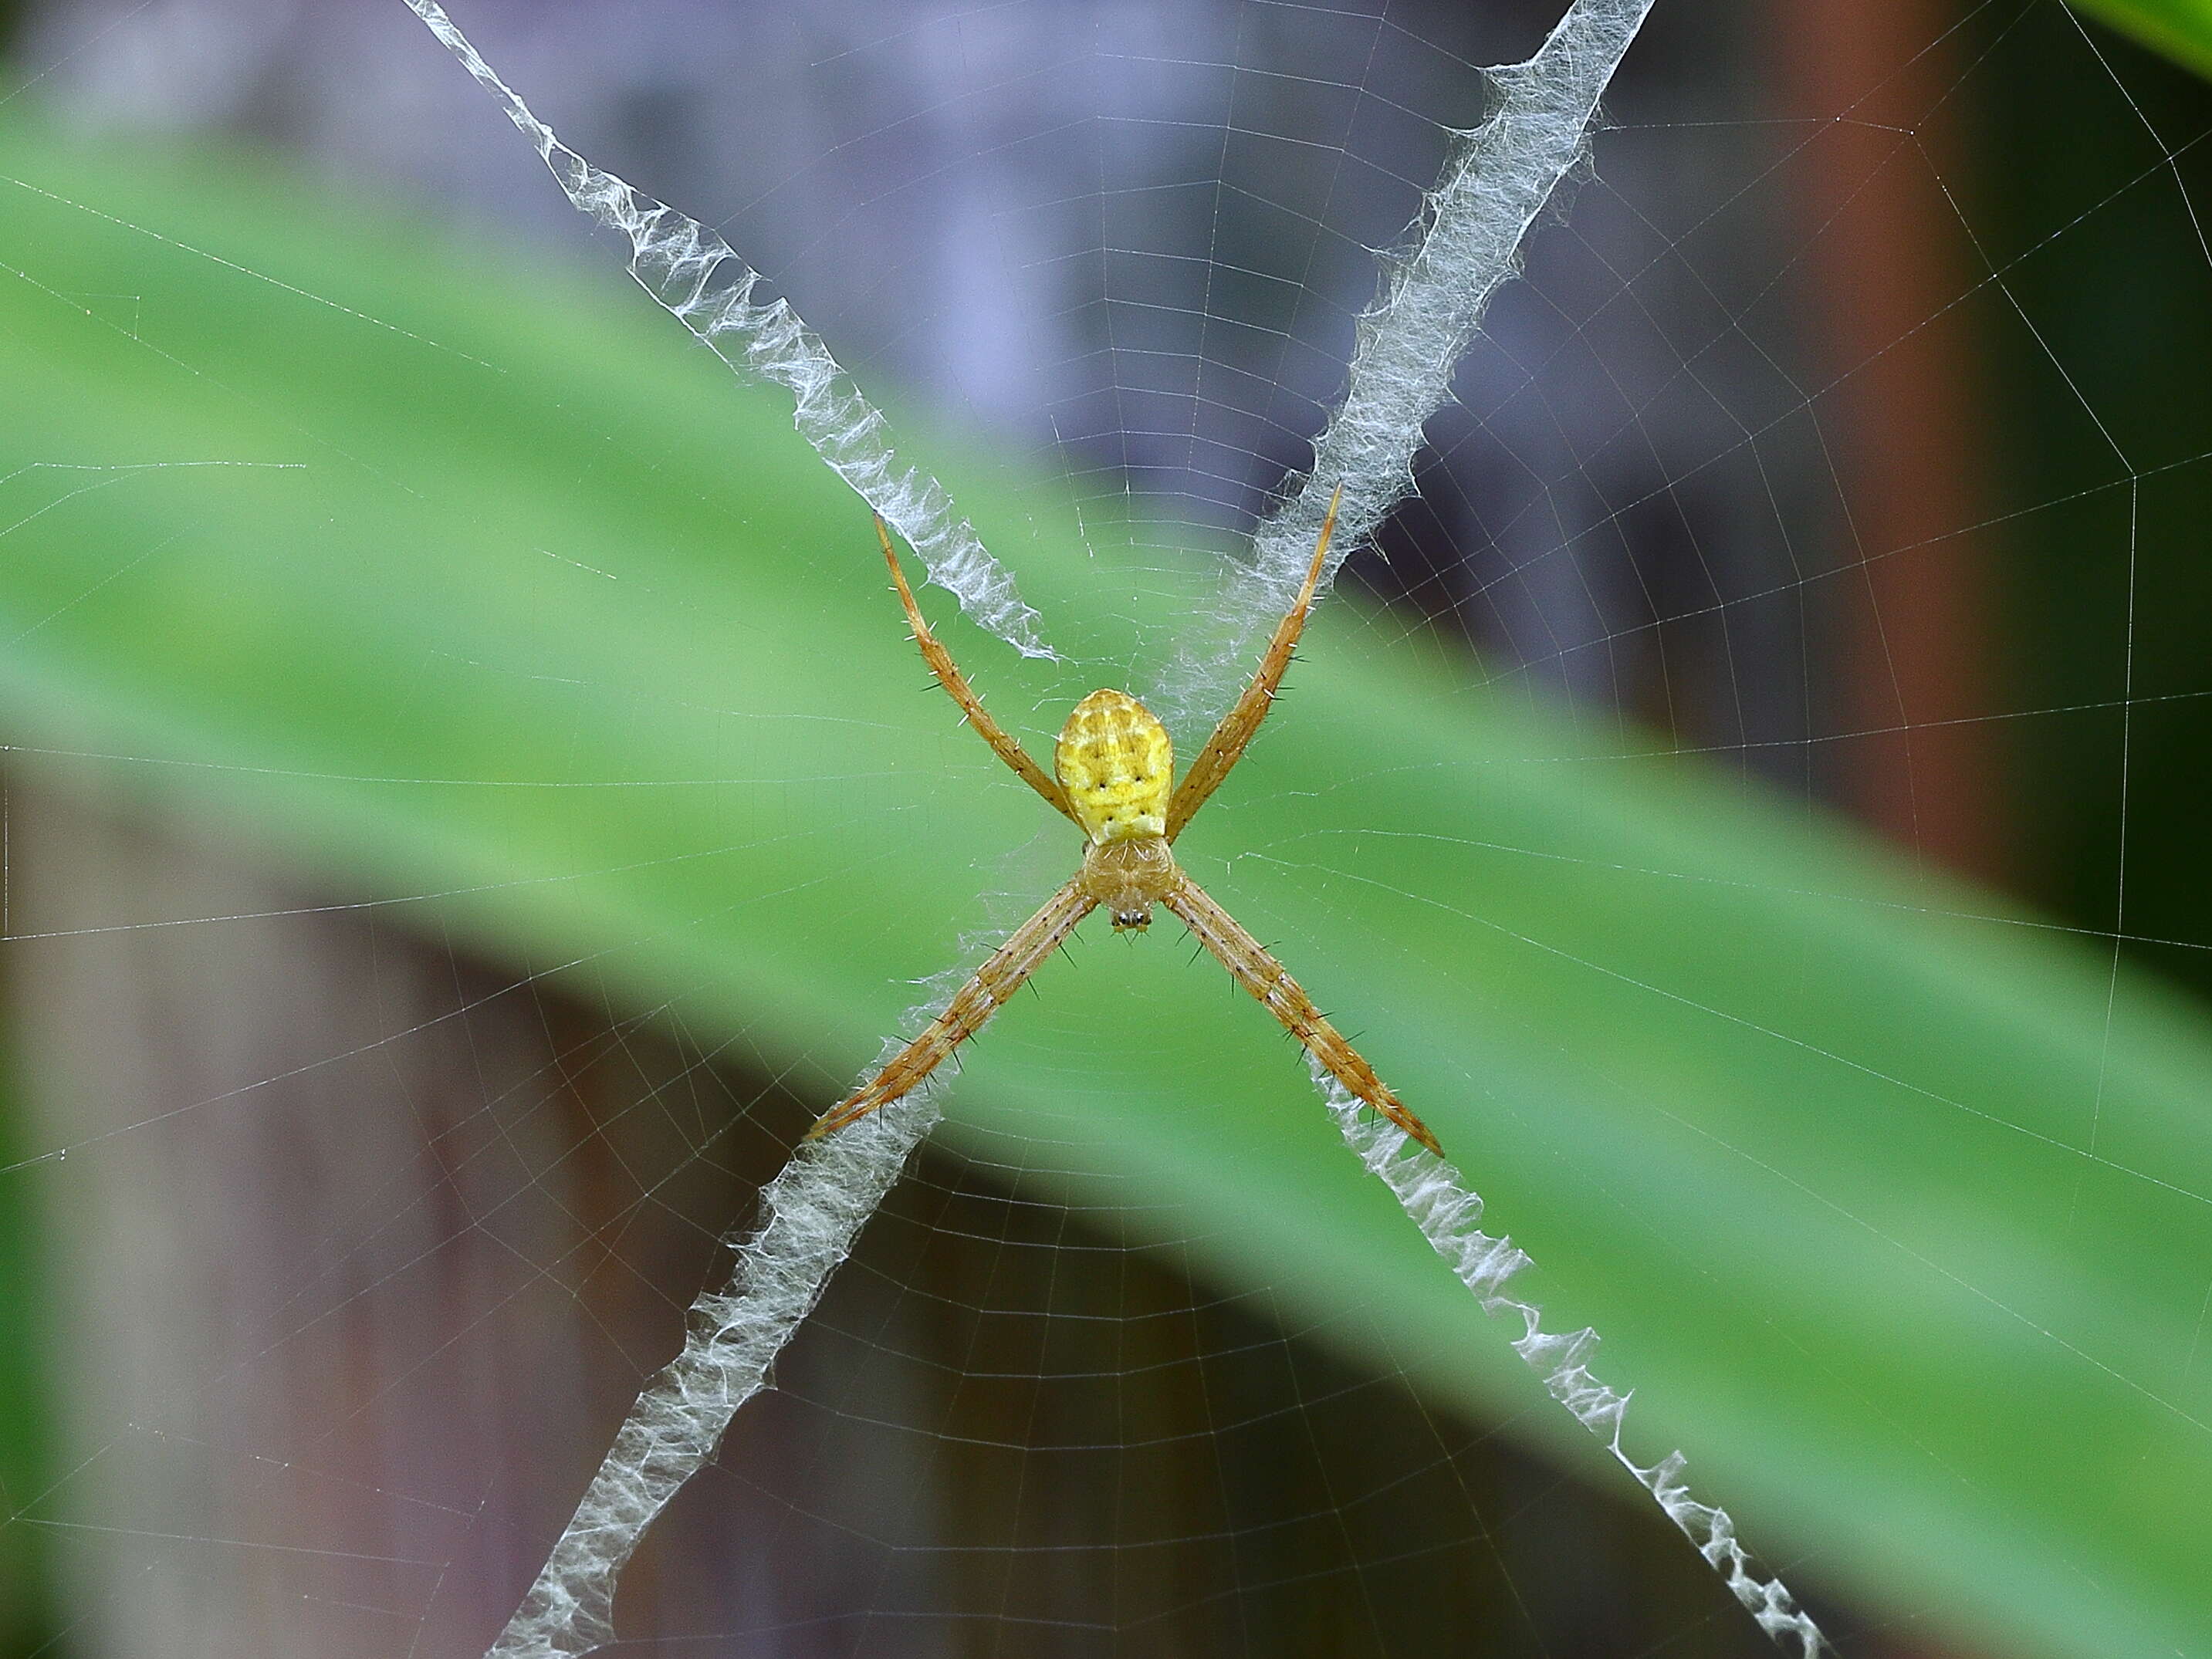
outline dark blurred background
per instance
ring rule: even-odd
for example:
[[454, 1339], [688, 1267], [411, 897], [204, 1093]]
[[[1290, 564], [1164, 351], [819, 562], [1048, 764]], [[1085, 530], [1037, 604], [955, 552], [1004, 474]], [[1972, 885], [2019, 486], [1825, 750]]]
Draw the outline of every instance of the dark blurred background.
[[[1598, 177], [1538, 239], [1420, 464], [1421, 489], [1352, 572], [1404, 625], [1465, 641], [1486, 676], [1570, 706], [1623, 746], [1698, 751], [1859, 817], [1930, 865], [1975, 877], [2201, 994], [2212, 988], [2203, 839], [2212, 434], [2212, 250], [2191, 205], [2211, 180], [2212, 90], [2055, 4], [1662, 4], [1618, 81]], [[27, 761], [8, 780], [13, 928], [35, 934], [90, 891], [116, 916], [268, 914], [252, 927], [12, 949], [9, 986], [23, 1101], [0, 1121], [0, 1159], [68, 1142], [73, 1092], [164, 1105], [268, 1079], [253, 1115], [128, 1139], [42, 1265], [67, 1291], [10, 1328], [0, 1383], [8, 1503], [0, 1654], [462, 1654], [497, 1628], [727, 1229], [819, 1102], [534, 976], [329, 908], [344, 890], [240, 852], [223, 825], [165, 821]], [[623, 1589], [625, 1635], [652, 1652], [1756, 1654], [1768, 1650], [1658, 1517], [1516, 1452], [1499, 1425], [1450, 1419], [1100, 1228], [931, 1152], [725, 1450], [723, 1478], [688, 1492]], [[965, 15], [866, 0], [809, 7], [477, 0], [459, 21], [577, 149], [714, 225], [781, 286], [861, 378], [1055, 458], [1079, 496], [1135, 489], [1197, 524], [1246, 527], [1336, 392], [1343, 330], [1373, 278], [1345, 249], [1394, 237], [1457, 125], [1480, 110], [1471, 63], [1524, 57], [1556, 14], [1550, 5], [1394, 3], [1387, 24], [1206, 0], [1040, 1]], [[96, 127], [270, 145], [335, 182], [571, 257], [569, 210], [446, 60], [392, 0], [17, 0], [0, 11], [18, 95]], [[303, 1322], [283, 1288], [327, 1214], [374, 1202], [397, 1218], [337, 1267], [368, 1288], [427, 1272], [420, 1297], [351, 1298], [272, 1369], [244, 1362]], [[359, 1090], [365, 1126], [397, 1086], [415, 1104], [416, 1187], [350, 1191], [345, 1146], [308, 1144], [289, 1096]], [[41, 1499], [136, 1481], [166, 1490], [179, 1536], [87, 1534]], [[1133, 118], [1100, 143], [1057, 134], [1046, 58], [1065, 43]], [[1911, 1615], [1821, 1601], [1848, 1653], [1936, 1654]], [[299, 1511], [301, 1537], [354, 1540], [343, 1556], [230, 1545], [227, 1516]], [[1300, 33], [1337, 29], [1327, 62], [1365, 40], [1364, 100], [1317, 83]], [[1214, 82], [1162, 73], [1163, 60], [1241, 64], [1225, 139]], [[487, 1159], [482, 1103], [513, 1098], [532, 1128]], [[668, 1123], [681, 1115], [746, 1120], [708, 1159]], [[1311, 167], [1235, 135], [1322, 127]], [[31, 1222], [0, 1208], [0, 1270], [21, 1283]], [[863, 1522], [896, 1509], [938, 1546], [884, 1549]], [[1352, 202], [1333, 193], [1346, 151], [1384, 181]], [[1117, 264], [1107, 249], [1155, 246], [1205, 253]], [[374, 1046], [376, 1058], [290, 1079], [293, 1067]]]

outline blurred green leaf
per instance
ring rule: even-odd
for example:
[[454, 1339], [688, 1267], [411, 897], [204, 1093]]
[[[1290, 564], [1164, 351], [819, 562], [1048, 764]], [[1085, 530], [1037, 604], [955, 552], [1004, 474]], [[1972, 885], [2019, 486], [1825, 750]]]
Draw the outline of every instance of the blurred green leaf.
[[[429, 246], [419, 226], [343, 218], [301, 201], [295, 180], [58, 149], [20, 130], [3, 138], [6, 285], [0, 304], [0, 608], [15, 633], [0, 684], [19, 742], [109, 753], [140, 789], [190, 792], [348, 870], [522, 963], [570, 963], [702, 1028], [734, 1033], [828, 1103], [864, 1064], [994, 890], [1008, 920], [1073, 863], [1066, 834], [927, 691], [860, 508], [793, 435], [776, 396], [739, 388], [610, 271], [580, 289]], [[2195, 1364], [2212, 1232], [2212, 1042], [2192, 1010], [1986, 897], [1913, 872], [1832, 824], [1610, 730], [1594, 741], [1477, 688], [1465, 665], [1334, 605], [1319, 617], [1278, 721], [1182, 845], [1189, 866], [1336, 1011], [1536, 1258], [1553, 1323], [1605, 1332], [1601, 1374], [1638, 1389], [1637, 1449], [1686, 1448], [1699, 1490], [1735, 1510], [1753, 1544], [1991, 1646], [2095, 1657], [2198, 1650], [2212, 1620], [2212, 1364]], [[1172, 941], [1096, 939], [1046, 971], [975, 1049], [944, 1131], [1144, 1231], [1157, 1212], [1188, 1254], [1319, 1317], [1349, 1308], [1437, 1397], [1498, 1413], [1613, 1479], [1563, 1413], [1533, 1409], [1518, 1362], [1382, 1192], [1344, 1155], [1279, 1031]], [[1076, 661], [1028, 665], [924, 598], [1001, 714], [1041, 741], [1075, 694], [1162, 653], [1203, 569], [1101, 540], [1089, 556], [1046, 496], [939, 441], [927, 450]]]
[[2203, 76], [2212, 77], [2212, 0], [2073, 0], [2077, 9], [2138, 40], [2145, 45]]

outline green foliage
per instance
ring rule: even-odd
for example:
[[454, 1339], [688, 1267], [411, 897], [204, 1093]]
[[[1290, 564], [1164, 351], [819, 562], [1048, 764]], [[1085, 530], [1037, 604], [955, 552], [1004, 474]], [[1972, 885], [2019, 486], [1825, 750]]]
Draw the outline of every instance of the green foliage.
[[[992, 887], [1036, 896], [1073, 862], [1064, 833], [926, 690], [860, 507], [792, 434], [777, 396], [742, 389], [611, 273], [578, 290], [428, 247], [421, 229], [311, 211], [293, 180], [66, 150], [19, 130], [2, 137], [10, 278], [0, 305], [0, 476], [8, 478], [0, 692], [22, 740], [159, 759], [118, 765], [138, 787], [216, 800], [273, 843], [392, 895], [520, 963], [584, 962], [638, 1002], [744, 1039], [828, 1103], [867, 1060]], [[1277, 722], [1183, 844], [1188, 865], [1342, 1018], [1538, 1261], [1553, 1326], [1603, 1330], [1602, 1374], [1638, 1389], [1638, 1450], [1688, 1449], [1695, 1478], [1775, 1557], [1996, 1646], [2097, 1658], [2188, 1650], [2211, 1626], [2212, 1364], [2194, 1364], [2212, 1237], [2212, 1036], [2174, 998], [2110, 967], [1986, 897], [1913, 872], [1837, 827], [1609, 732], [1597, 743], [1475, 689], [1468, 670], [1332, 604], [1318, 616]], [[1141, 1236], [1158, 1206], [1209, 1270], [1320, 1319], [1347, 1307], [1438, 1400], [1502, 1413], [1605, 1480], [1620, 1478], [1553, 1408], [1382, 1191], [1346, 1158], [1273, 1024], [1170, 940], [1108, 941], [1101, 932], [994, 1025], [953, 1091], [946, 1134], [997, 1147], [1034, 1135], [1052, 1179]], [[1061, 515], [945, 442], [927, 453], [1080, 663], [1029, 665], [923, 597], [993, 706], [1034, 740], [1079, 693], [1152, 652], [1201, 574], [1128, 549], [1087, 556]]]
[[2073, 0], [2079, 9], [2116, 27], [2202, 75], [2212, 76], [2212, 0]]

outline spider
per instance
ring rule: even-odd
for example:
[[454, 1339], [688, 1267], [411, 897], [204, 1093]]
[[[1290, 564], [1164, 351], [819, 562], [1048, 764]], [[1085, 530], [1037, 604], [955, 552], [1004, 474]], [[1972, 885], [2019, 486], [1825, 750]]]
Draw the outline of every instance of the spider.
[[1442, 1153], [1436, 1138], [1396, 1097], [1270, 952], [1181, 870], [1170, 845], [1243, 754], [1273, 702], [1310, 609], [1343, 492], [1333, 496], [1308, 573], [1250, 682], [1172, 791], [1172, 739], [1158, 719], [1126, 692], [1104, 688], [1089, 694], [1072, 711], [1055, 744], [1052, 777], [991, 717], [921, 616], [884, 522], [877, 517], [876, 531], [915, 641], [935, 677], [994, 754], [1085, 835], [1081, 869], [996, 951], [924, 1030], [808, 1132], [809, 1139], [832, 1133], [904, 1097], [982, 1027], [1093, 908], [1106, 906], [1115, 932], [1146, 930], [1153, 904], [1164, 906], [1345, 1086], [1431, 1152]]

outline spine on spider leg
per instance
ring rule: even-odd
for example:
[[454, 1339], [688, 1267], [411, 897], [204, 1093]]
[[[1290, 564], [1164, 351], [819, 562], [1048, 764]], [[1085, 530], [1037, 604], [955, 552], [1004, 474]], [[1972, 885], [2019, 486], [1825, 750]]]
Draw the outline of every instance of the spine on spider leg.
[[1244, 660], [1258, 632], [1297, 592], [1335, 489], [1341, 484], [1335, 552], [1324, 575], [1330, 580], [1344, 556], [1371, 537], [1387, 514], [1413, 488], [1413, 465], [1427, 420], [1444, 404], [1457, 362], [1474, 338], [1491, 297], [1516, 270], [1522, 241], [1563, 179], [1585, 160], [1598, 103], [1649, 10], [1652, 0], [1575, 0], [1539, 52], [1527, 62], [1488, 70], [1498, 96], [1491, 114], [1462, 140], [1400, 249], [1386, 255], [1378, 297], [1362, 319], [1344, 398], [1315, 443], [1313, 466], [1256, 529], [1254, 566], [1228, 602], [1234, 637], [1226, 648], [1180, 663], [1165, 701], [1180, 714], [1208, 716], [1228, 700], [1227, 666]]
[[1037, 613], [1021, 600], [1011, 574], [989, 554], [936, 479], [899, 463], [887, 439], [887, 422], [785, 300], [755, 301], [761, 276], [724, 241], [698, 222], [643, 194], [567, 147], [488, 64], [435, 0], [404, 1], [532, 142], [576, 209], [629, 240], [630, 274], [646, 291], [740, 374], [783, 386], [795, 399], [795, 426], [827, 464], [912, 545], [935, 581], [953, 592], [967, 615], [1027, 656], [1053, 657], [1039, 635]]
[[1543, 1330], [1540, 1307], [1507, 1291], [1508, 1283], [1531, 1262], [1510, 1240], [1481, 1231], [1482, 1201], [1447, 1160], [1413, 1146], [1402, 1132], [1360, 1111], [1358, 1100], [1316, 1062], [1313, 1077], [1350, 1148], [1383, 1183], [1488, 1315], [1518, 1317], [1523, 1332], [1512, 1344], [1516, 1352], [1542, 1379], [1547, 1390], [1606, 1447], [1687, 1538], [1767, 1635], [1809, 1659], [1827, 1650], [1822, 1634], [1778, 1576], [1763, 1576], [1736, 1535], [1734, 1521], [1724, 1510], [1694, 1500], [1681, 1477], [1686, 1462], [1679, 1449], [1648, 1467], [1634, 1462], [1623, 1445], [1623, 1431], [1630, 1397], [1598, 1381], [1589, 1367], [1599, 1339], [1591, 1328], [1561, 1334]]
[[710, 1459], [735, 1412], [763, 1387], [771, 1362], [817, 1302], [827, 1281], [939, 1114], [926, 1093], [916, 1092], [828, 1140], [804, 1143], [762, 1194], [759, 1224], [733, 1243], [735, 1263], [726, 1286], [704, 1293], [692, 1306], [684, 1347], [642, 1391], [525, 1600], [489, 1653], [489, 1659], [573, 1659], [615, 1639], [611, 1609], [618, 1577], [647, 1529], [683, 1485]]

